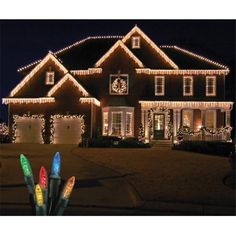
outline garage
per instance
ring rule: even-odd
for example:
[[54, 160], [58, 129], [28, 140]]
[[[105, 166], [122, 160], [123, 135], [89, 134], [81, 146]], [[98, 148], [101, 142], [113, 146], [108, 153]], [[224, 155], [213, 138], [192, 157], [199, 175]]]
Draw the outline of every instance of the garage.
[[56, 116], [52, 116], [52, 125], [53, 127], [51, 137], [51, 143], [56, 144], [76, 144], [81, 143], [84, 124], [84, 120], [82, 116], [78, 115], [74, 115], [70, 116], [69, 115], [65, 116], [55, 115]]
[[44, 116], [33, 115], [31, 116], [15, 116], [14, 119], [14, 126], [15, 130], [14, 135], [14, 142], [17, 143], [44, 143], [43, 136], [43, 132], [45, 121], [43, 117]]

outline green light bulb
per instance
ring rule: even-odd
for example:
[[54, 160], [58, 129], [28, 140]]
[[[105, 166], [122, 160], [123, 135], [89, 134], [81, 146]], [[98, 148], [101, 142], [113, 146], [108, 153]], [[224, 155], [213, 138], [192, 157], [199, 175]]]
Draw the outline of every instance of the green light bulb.
[[20, 156], [20, 162], [25, 176], [32, 176], [32, 170], [29, 162], [27, 158], [22, 154]]

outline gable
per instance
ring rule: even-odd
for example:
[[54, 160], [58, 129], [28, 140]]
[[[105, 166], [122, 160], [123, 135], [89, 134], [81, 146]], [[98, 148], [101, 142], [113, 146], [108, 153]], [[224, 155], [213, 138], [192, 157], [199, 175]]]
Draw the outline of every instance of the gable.
[[90, 95], [84, 87], [70, 74], [68, 72], [60, 81], [51, 88], [47, 95], [48, 96], [50, 97], [55, 95], [55, 93], [57, 93], [60, 88], [64, 88], [63, 87], [68, 85], [69, 82], [71, 86], [72, 84], [78, 91], [82, 93], [83, 94], [81, 95], [86, 97]]
[[[122, 39], [122, 41], [130, 50], [137, 57], [144, 63], [146, 67], [158, 69], [178, 69], [178, 67], [175, 63], [175, 62], [170, 59], [154, 42], [142, 31], [136, 26]], [[140, 37], [140, 48], [136, 49], [132, 49], [132, 39], [133, 35], [135, 37]]]
[[128, 56], [128, 57], [136, 63], [138, 67], [144, 67], [143, 63], [131, 52], [121, 40], [118, 40], [101, 58], [95, 63], [95, 67], [101, 67], [106, 60], [110, 60], [109, 59], [113, 54], [117, 53], [118, 49], [122, 49]]
[[51, 87], [52, 86], [46, 85], [45, 84], [45, 80], [46, 72], [49, 70], [55, 71], [55, 83], [62, 76], [66, 73], [67, 73], [67, 70], [51, 52], [49, 52], [45, 58], [26, 75], [23, 79], [10, 93], [10, 97], [37, 97], [44, 96]]

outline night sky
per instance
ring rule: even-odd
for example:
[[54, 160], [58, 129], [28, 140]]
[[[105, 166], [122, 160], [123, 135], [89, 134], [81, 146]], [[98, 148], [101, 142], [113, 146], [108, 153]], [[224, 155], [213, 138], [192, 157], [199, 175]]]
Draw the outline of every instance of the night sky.
[[[157, 45], [165, 44], [178, 45], [229, 66], [232, 72], [229, 75], [228, 81], [226, 84], [228, 87], [227, 98], [232, 100], [235, 89], [232, 85], [234, 84], [235, 58], [235, 21], [211, 20], [197, 20], [193, 21], [173, 20], [82, 20], [60, 20], [54, 21], [43, 20], [20, 21], [15, 20], [11, 21], [0, 21], [0, 93], [0, 98], [7, 96], [14, 87], [18, 84], [22, 77], [17, 71], [19, 67], [24, 66], [36, 60], [43, 58], [49, 50], [54, 51], [80, 40], [88, 36], [105, 35], [124, 35], [129, 32], [136, 23]], [[0, 109], [0, 119], [7, 122], [7, 106], [1, 104]]]

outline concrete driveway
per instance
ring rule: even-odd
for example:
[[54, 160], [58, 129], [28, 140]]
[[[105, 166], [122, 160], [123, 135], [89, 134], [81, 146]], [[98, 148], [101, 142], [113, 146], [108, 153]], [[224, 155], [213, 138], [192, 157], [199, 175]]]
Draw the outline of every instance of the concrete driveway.
[[30, 160], [34, 173], [35, 181], [38, 181], [37, 174], [42, 164], [50, 171], [52, 156], [56, 151], [60, 151], [62, 158], [62, 167], [61, 176], [64, 180], [72, 175], [76, 175], [77, 183], [70, 200], [70, 205], [65, 213], [69, 215], [103, 214], [108, 215], [127, 215], [131, 214], [146, 215], [235, 215], [235, 190], [224, 185], [222, 180], [230, 170], [227, 158], [180, 151], [150, 149], [80, 148], [74, 145], [43, 145], [1, 144], [0, 149], [0, 159], [1, 163], [0, 174], [1, 214], [8, 215], [21, 214], [30, 214], [30, 209], [28, 203], [28, 196], [18, 158], [20, 153], [24, 153]]

